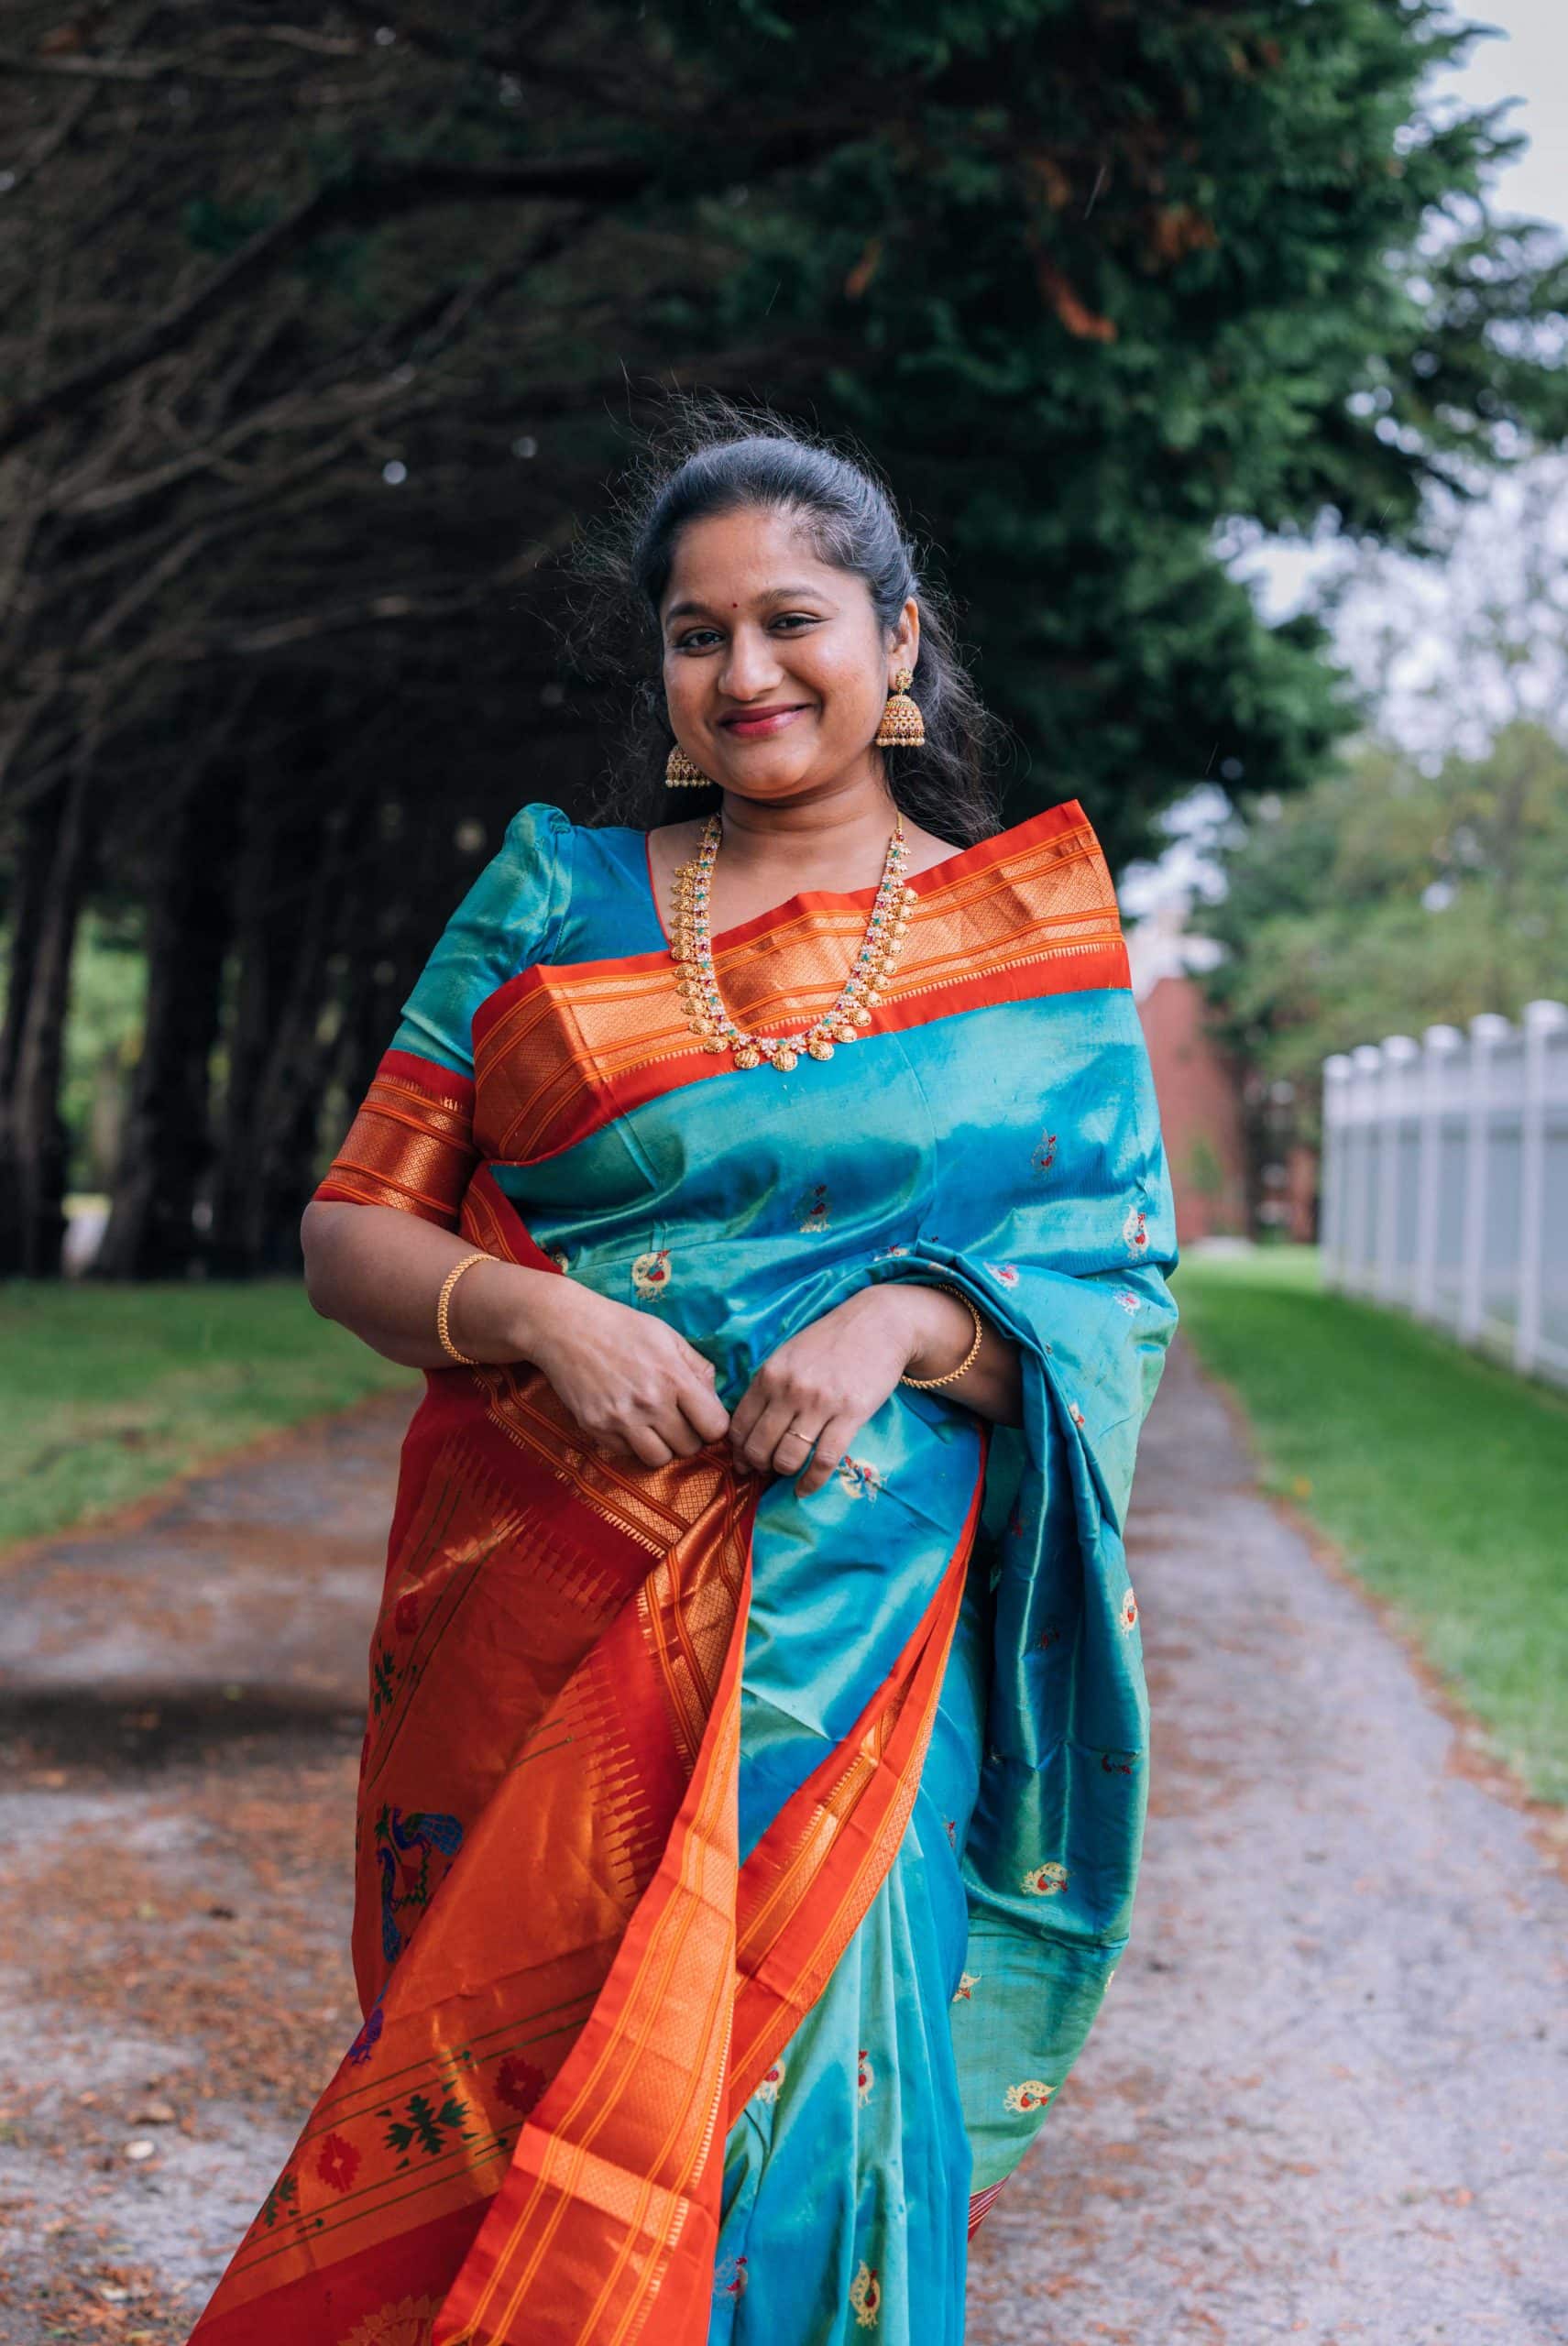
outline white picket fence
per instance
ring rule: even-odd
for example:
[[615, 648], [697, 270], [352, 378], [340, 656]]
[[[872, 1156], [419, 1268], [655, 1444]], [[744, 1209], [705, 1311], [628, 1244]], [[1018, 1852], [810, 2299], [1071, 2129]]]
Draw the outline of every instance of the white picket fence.
[[1420, 1042], [1400, 1034], [1325, 1061], [1321, 1242], [1325, 1280], [1343, 1291], [1409, 1310], [1472, 1344], [1503, 1355], [1520, 1371], [1568, 1382], [1568, 1003], [1540, 1000], [1528, 1004], [1519, 1025], [1491, 1014], [1471, 1020], [1468, 1034], [1448, 1025], [1429, 1026]]

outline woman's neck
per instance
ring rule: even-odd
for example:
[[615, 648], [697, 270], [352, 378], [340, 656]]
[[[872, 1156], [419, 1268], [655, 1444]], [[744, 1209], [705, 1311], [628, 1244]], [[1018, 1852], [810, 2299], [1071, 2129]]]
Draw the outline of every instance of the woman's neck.
[[726, 792], [721, 811], [722, 833], [721, 856], [740, 882], [785, 877], [793, 890], [817, 885], [845, 891], [874, 882], [880, 875], [891, 834], [898, 821], [898, 810], [884, 784], [879, 781], [817, 795], [769, 802]]

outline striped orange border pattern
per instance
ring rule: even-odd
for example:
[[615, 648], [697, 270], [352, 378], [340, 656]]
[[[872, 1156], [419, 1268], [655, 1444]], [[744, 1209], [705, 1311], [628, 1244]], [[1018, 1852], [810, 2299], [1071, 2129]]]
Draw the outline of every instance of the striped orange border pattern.
[[451, 1229], [455, 1229], [466, 1189], [479, 1157], [472, 1135], [473, 1080], [418, 1056], [393, 1049], [383, 1055], [365, 1098], [330, 1169], [313, 1194], [318, 1200], [382, 1204]]

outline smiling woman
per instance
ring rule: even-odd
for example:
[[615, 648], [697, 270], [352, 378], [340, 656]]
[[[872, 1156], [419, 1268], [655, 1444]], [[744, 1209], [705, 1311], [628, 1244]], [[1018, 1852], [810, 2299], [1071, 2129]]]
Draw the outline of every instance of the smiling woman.
[[456, 2341], [657, 2346], [959, 2346], [968, 2236], [1029, 2143], [1075, 2059], [1127, 1935], [1146, 1803], [1146, 1697], [1121, 1532], [1137, 1436], [1172, 1329], [1170, 1195], [1109, 872], [1075, 802], [999, 828], [982, 762], [988, 730], [884, 490], [867, 469], [789, 431], [721, 416], [635, 507], [621, 573], [641, 599], [625, 642], [662, 663], [665, 781], [707, 798], [695, 822], [674, 820], [655, 776], [637, 819], [582, 825], [533, 800], [445, 929], [304, 1227], [311, 1299], [380, 1352], [429, 1372], [401, 1462], [361, 1772], [355, 1956], [366, 2018], [197, 2329], [202, 2346], [456, 2346]]

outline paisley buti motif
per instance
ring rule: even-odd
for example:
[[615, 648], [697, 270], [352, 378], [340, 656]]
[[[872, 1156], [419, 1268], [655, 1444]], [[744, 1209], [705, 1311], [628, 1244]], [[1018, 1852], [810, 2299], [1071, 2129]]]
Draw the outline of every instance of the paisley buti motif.
[[1135, 1206], [1130, 1209], [1124, 1222], [1122, 1234], [1124, 1242], [1135, 1255], [1140, 1257], [1146, 1253], [1148, 1243], [1146, 1211]]
[[1068, 1412], [1074, 1424], [1081, 1430], [1086, 1422], [1083, 1412], [1076, 1403], [1069, 1403]]
[[1031, 1869], [1023, 1878], [1021, 1887], [1027, 1895], [1050, 1896], [1059, 1893], [1070, 1878], [1067, 1868], [1058, 1862], [1049, 1861]]
[[882, 2292], [876, 2270], [862, 2260], [850, 2287], [849, 2300], [860, 2329], [873, 2329], [876, 2325], [882, 2301]]
[[752, 2099], [768, 2104], [776, 2103], [786, 2072], [785, 2062], [781, 2058], [773, 2063], [757, 2086]]
[[1130, 1289], [1120, 1288], [1113, 1291], [1113, 1299], [1128, 1316], [1135, 1315], [1143, 1307], [1141, 1299]]
[[1031, 1162], [1036, 1172], [1043, 1175], [1050, 1170], [1055, 1162], [1058, 1136], [1056, 1133], [1043, 1133], [1032, 1154]]
[[875, 2080], [875, 2072], [866, 2049], [861, 2048], [858, 2055], [857, 2077], [857, 2101], [861, 2106], [868, 2104], [874, 2089]]
[[879, 1469], [872, 1462], [856, 1459], [847, 1452], [839, 1462], [836, 1471], [846, 1490], [853, 1496], [865, 1496], [873, 1501], [883, 1485], [883, 1479]]
[[1003, 2099], [1005, 2108], [1012, 2111], [1023, 2113], [1037, 2110], [1046, 2105], [1054, 2091], [1054, 2088], [1041, 2080], [1026, 2079], [1006, 2088]]
[[428, 2346], [438, 2305], [433, 2297], [423, 2296], [388, 2303], [377, 2312], [365, 2317], [344, 2338], [340, 2346]]
[[961, 1973], [959, 1984], [950, 2001], [953, 2003], [972, 2001], [974, 1988], [979, 1984], [982, 1976], [966, 1970]]
[[985, 1261], [983, 1266], [990, 1270], [1000, 1285], [1010, 1288], [1017, 1286], [1019, 1275], [1016, 1266], [1010, 1262], [1000, 1264]]
[[648, 1297], [662, 1293], [670, 1284], [670, 1251], [667, 1247], [645, 1251], [634, 1259], [630, 1269], [634, 1288], [638, 1296]]
[[1135, 1594], [1130, 1585], [1124, 1595], [1118, 1612], [1118, 1621], [1124, 1632], [1130, 1632], [1137, 1622], [1138, 1609]]
[[748, 2283], [748, 2259], [744, 2254], [723, 2260], [716, 2269], [714, 2295], [719, 2298], [738, 2300], [743, 2296]]
[[811, 1185], [802, 1192], [795, 1204], [798, 1229], [805, 1234], [817, 1234], [830, 1229], [829, 1211], [830, 1200], [827, 1183], [818, 1182]]

